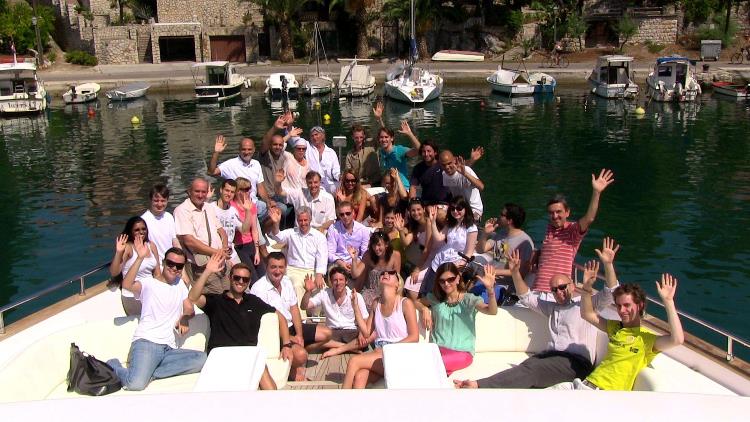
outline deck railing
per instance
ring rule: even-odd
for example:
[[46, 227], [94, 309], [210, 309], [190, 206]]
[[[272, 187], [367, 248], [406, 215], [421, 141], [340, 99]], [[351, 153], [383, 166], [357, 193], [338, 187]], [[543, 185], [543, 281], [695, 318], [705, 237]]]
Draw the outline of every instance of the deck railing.
[[[737, 343], [749, 349], [750, 351], [750, 341], [727, 331], [703, 320], [689, 313], [683, 311], [677, 310], [678, 315], [691, 321], [708, 330], [713, 333], [726, 338], [725, 357], [727, 361], [732, 361], [734, 358], [734, 344]], [[580, 275], [585, 268], [579, 264], [575, 264], [575, 268], [574, 277], [576, 282], [582, 282], [579, 277], [579, 273]], [[648, 301], [657, 305], [664, 309], [664, 304], [658, 300], [648, 295], [646, 297]], [[604, 278], [600, 273], [597, 277], [602, 280], [604, 280]]]
[[45, 296], [77, 282], [79, 290], [78, 292], [79, 296], [85, 295], [86, 286], [85, 285], [85, 279], [89, 276], [109, 267], [110, 262], [106, 262], [59, 283], [47, 287], [32, 294], [7, 305], [0, 307], [0, 335], [5, 334], [4, 313], [14, 309], [30, 302], [35, 301]]

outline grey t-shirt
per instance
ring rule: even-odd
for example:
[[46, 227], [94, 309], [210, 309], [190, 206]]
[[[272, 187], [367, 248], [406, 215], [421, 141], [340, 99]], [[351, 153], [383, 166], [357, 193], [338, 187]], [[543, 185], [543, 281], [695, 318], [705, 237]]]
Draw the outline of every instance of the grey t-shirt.
[[489, 240], [494, 241], [493, 249], [493, 253], [496, 258], [501, 261], [505, 261], [506, 254], [510, 254], [515, 250], [519, 251], [521, 262], [526, 262], [530, 260], [535, 249], [533, 240], [531, 238], [526, 232], [522, 232], [514, 236], [509, 236], [507, 230], [503, 229], [493, 234]]

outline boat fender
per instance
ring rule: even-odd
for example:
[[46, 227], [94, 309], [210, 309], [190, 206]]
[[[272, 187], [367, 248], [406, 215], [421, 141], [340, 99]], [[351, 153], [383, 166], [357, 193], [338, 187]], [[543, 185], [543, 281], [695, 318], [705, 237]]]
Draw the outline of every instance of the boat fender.
[[136, 125], [140, 124], [140, 119], [139, 117], [134, 115], [134, 116], [131, 117], [130, 121], [132, 125]]
[[245, 79], [243, 83], [245, 88], [248, 89], [251, 87], [251, 82], [247, 79]]
[[329, 125], [331, 122], [331, 116], [328, 114], [324, 114], [323, 118], [323, 122], [325, 125]]
[[320, 109], [321, 107], [321, 103], [318, 101], [316, 101], [314, 105], [314, 106], [316, 109]]
[[645, 114], [645, 110], [644, 108], [639, 106], [635, 110], [635, 114], [638, 115], [643, 115]]
[[96, 112], [93, 107], [88, 107], [87, 113], [89, 117], [94, 117], [96, 114]]

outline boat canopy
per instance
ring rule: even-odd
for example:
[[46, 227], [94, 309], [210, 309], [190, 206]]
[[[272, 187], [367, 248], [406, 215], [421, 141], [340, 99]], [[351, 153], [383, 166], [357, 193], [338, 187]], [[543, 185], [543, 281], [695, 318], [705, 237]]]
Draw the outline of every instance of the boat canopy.
[[205, 67], [224, 67], [226, 66], [230, 63], [226, 61], [213, 61], [209, 62], [205, 62], [197, 63], [193, 64], [192, 68]]
[[631, 56], [617, 55], [606, 55], [598, 57], [599, 66], [605, 66], [609, 64], [624, 63], [631, 62], [635, 59]]
[[657, 64], [678, 63], [694, 63], [694, 61], [692, 61], [688, 58], [680, 56], [670, 56], [666, 57], [663, 57], [657, 58]]
[[499, 66], [494, 79], [494, 81], [497, 83], [509, 85], [516, 84], [527, 84], [529, 83], [528, 79], [524, 73], [503, 69]]

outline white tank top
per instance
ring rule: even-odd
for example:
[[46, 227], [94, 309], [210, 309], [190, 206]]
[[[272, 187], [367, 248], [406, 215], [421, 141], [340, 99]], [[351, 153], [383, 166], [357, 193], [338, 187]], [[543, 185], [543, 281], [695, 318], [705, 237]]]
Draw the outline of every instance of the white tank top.
[[[139, 281], [144, 278], [153, 277], [153, 272], [157, 264], [150, 247], [152, 243], [148, 243], [150, 255], [142, 261], [136, 276], [136, 281]], [[122, 277], [124, 278], [136, 260], [137, 255], [131, 245], [131, 257], [122, 265]], [[122, 296], [127, 297], [134, 297], [134, 294], [128, 290], [123, 288], [121, 291]]]
[[388, 317], [384, 317], [381, 311], [382, 304], [378, 303], [375, 307], [375, 319], [376, 341], [385, 341], [391, 343], [399, 342], [408, 336], [407, 326], [402, 307], [403, 302], [407, 298], [401, 298], [401, 300], [397, 301], [394, 310]]

